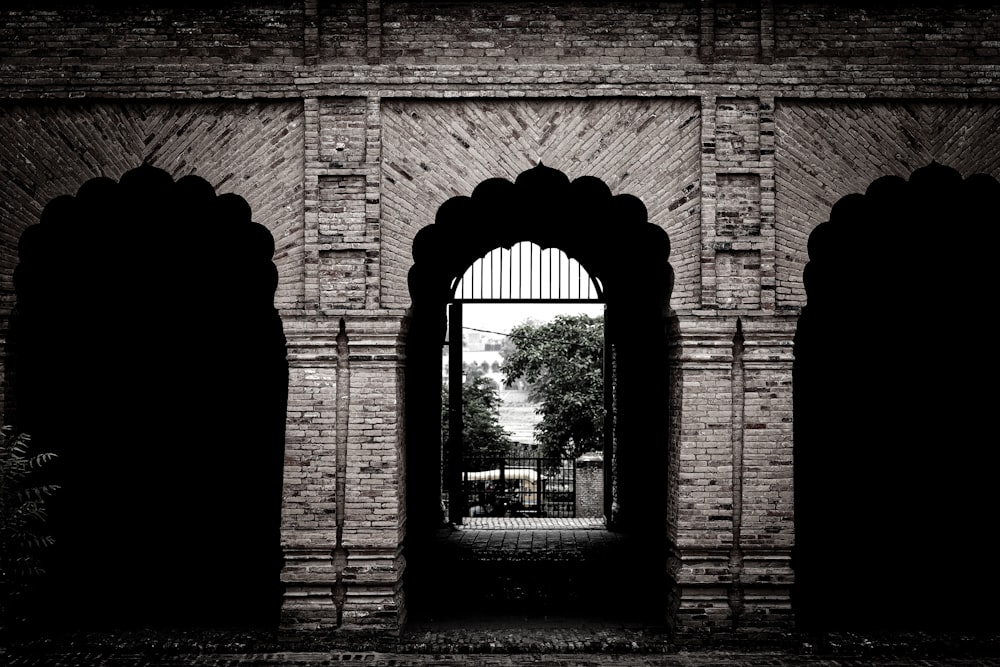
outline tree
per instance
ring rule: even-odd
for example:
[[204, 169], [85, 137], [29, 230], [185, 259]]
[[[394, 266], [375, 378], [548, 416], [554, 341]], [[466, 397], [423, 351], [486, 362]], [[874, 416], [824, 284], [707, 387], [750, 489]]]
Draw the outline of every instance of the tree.
[[541, 422], [534, 428], [544, 456], [574, 458], [587, 451], [602, 450], [605, 413], [603, 395], [603, 317], [580, 315], [559, 315], [548, 323], [540, 324], [529, 321], [515, 327], [509, 335], [510, 345], [504, 350], [501, 370], [505, 375], [505, 385], [510, 386], [519, 380], [528, 382], [529, 399], [540, 403], [536, 411], [541, 417]]
[[[496, 382], [486, 377], [478, 376], [467, 379], [462, 388], [463, 431], [462, 435], [464, 452], [467, 456], [478, 457], [502, 457], [506, 455], [513, 443], [509, 434], [501, 425], [499, 419], [499, 408], [501, 401]], [[442, 435], [445, 443], [449, 441], [449, 392], [447, 386], [442, 385]]]
[[46, 500], [58, 489], [58, 485], [39, 483], [33, 479], [36, 472], [51, 462], [57, 455], [50, 453], [30, 454], [30, 436], [5, 426], [0, 431], [0, 636], [25, 621], [23, 606], [32, 586], [44, 573], [41, 562], [41, 552], [52, 544], [53, 540], [44, 529], [47, 518]]

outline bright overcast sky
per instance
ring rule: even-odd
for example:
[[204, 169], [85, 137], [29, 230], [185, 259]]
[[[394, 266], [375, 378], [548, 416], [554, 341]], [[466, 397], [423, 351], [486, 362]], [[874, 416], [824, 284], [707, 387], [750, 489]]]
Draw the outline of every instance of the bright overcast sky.
[[587, 303], [551, 303], [529, 304], [522, 303], [502, 304], [478, 304], [468, 303], [463, 306], [463, 327], [506, 334], [515, 326], [530, 318], [543, 323], [560, 314], [573, 314], [586, 313], [592, 316], [603, 315], [603, 304]]

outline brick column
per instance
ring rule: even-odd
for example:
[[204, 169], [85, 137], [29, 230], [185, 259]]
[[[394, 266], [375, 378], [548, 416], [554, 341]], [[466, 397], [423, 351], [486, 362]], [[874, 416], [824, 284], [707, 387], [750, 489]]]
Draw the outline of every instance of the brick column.
[[394, 634], [403, 625], [402, 580], [404, 565], [402, 550], [405, 523], [402, 410], [402, 356], [397, 347], [402, 314], [369, 312], [349, 319], [310, 318], [286, 322], [291, 373], [286, 439], [282, 542], [285, 558], [282, 580], [286, 587], [281, 624], [288, 629], [340, 629], [345, 632], [372, 631]]
[[346, 552], [344, 617], [344, 629], [398, 632], [406, 618], [402, 597], [402, 579], [405, 563], [402, 553], [406, 513], [405, 507], [403, 422], [403, 361], [397, 345], [400, 323], [398, 319], [361, 321], [348, 328], [350, 339], [350, 403], [347, 436], [345, 507], [342, 542]]
[[576, 460], [575, 513], [576, 518], [604, 518], [604, 459], [601, 453], [591, 452], [583, 455]]
[[695, 318], [679, 315], [678, 353], [674, 360], [676, 448], [672, 498], [676, 498], [676, 516], [672, 518], [680, 562], [676, 575], [680, 598], [676, 624], [680, 634], [734, 634], [781, 629], [790, 626], [791, 547], [793, 542], [791, 348], [795, 319], [777, 319], [766, 316], [740, 316], [742, 339], [737, 335], [737, 318]]

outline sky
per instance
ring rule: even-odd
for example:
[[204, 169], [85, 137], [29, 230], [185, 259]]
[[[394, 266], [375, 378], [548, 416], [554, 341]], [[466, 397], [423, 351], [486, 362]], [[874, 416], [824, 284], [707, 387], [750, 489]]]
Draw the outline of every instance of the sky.
[[521, 303], [499, 304], [482, 304], [466, 303], [463, 307], [463, 327], [505, 334], [515, 326], [530, 318], [542, 323], [550, 320], [559, 314], [574, 314], [585, 313], [595, 316], [603, 314], [603, 304], [595, 303], [543, 303], [531, 304]]

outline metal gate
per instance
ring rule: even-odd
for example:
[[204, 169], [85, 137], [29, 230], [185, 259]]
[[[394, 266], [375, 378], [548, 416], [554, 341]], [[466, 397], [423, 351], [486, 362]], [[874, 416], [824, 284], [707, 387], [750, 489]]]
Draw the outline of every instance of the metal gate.
[[467, 516], [522, 517], [575, 517], [576, 471], [575, 461], [552, 458], [513, 458], [464, 457], [462, 471], [462, 492]]

